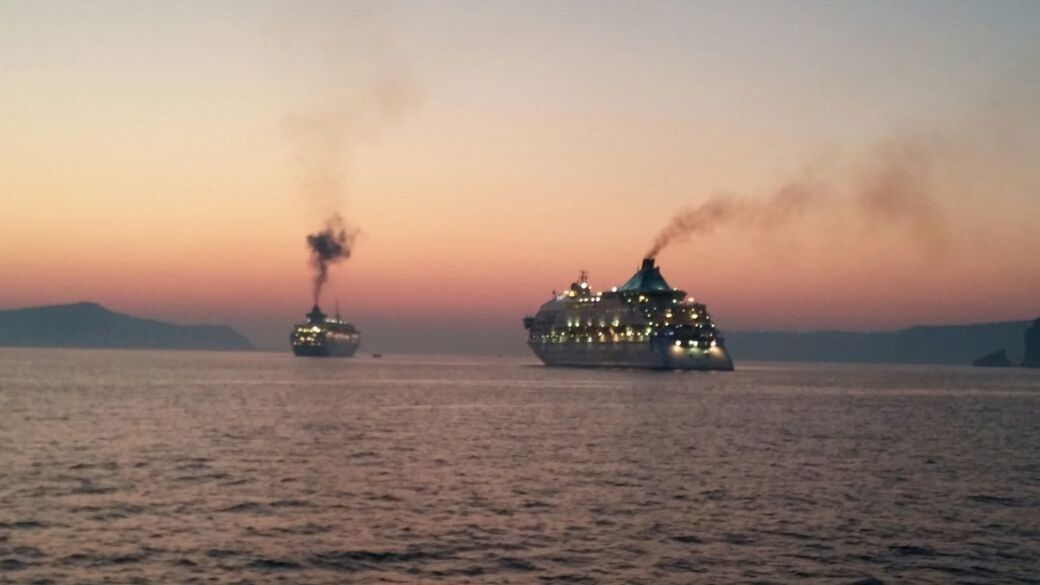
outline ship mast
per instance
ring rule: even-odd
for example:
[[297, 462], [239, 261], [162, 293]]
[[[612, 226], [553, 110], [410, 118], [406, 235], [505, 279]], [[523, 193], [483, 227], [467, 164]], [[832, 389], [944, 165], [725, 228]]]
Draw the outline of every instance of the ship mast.
[[591, 295], [591, 291], [588, 284], [588, 271], [583, 269], [579, 271], [579, 276], [578, 280], [572, 284], [570, 296], [578, 295], [583, 297]]

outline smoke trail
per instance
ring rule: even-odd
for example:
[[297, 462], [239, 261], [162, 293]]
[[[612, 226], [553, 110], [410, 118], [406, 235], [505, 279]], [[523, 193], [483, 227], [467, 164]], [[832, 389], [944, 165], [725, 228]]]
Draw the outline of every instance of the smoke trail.
[[679, 211], [658, 235], [645, 257], [652, 258], [669, 245], [698, 234], [706, 234], [725, 224], [737, 223], [764, 229], [770, 229], [804, 213], [818, 197], [817, 191], [807, 184], [792, 183], [782, 187], [766, 200], [755, 200], [740, 198], [730, 194], [718, 194], [699, 206], [694, 208], [686, 207]]
[[[765, 199], [747, 199], [728, 194], [717, 194], [698, 206], [682, 208], [657, 235], [646, 257], [653, 258], [670, 245], [696, 235], [706, 235], [723, 226], [731, 226], [764, 231], [776, 228], [813, 214], [849, 214], [871, 232], [891, 227], [902, 228], [910, 239], [927, 253], [934, 255], [942, 252], [949, 237], [945, 212], [938, 203], [930, 172], [934, 156], [924, 145], [905, 141], [892, 141], [874, 148], [869, 164], [852, 178], [830, 185], [805, 179], [785, 184]], [[852, 193], [848, 198], [840, 197], [842, 193]]]
[[281, 121], [282, 136], [289, 150], [291, 167], [296, 177], [300, 194], [326, 218], [341, 208], [348, 195], [349, 165], [357, 148], [377, 137], [383, 127], [395, 121], [418, 102], [418, 92], [405, 72], [387, 72], [359, 81], [355, 92], [338, 98], [335, 103], [309, 109], [302, 109], [283, 117]]
[[350, 258], [358, 231], [348, 228], [339, 214], [335, 214], [327, 223], [325, 229], [307, 236], [307, 242], [311, 252], [310, 262], [315, 270], [313, 281], [313, 296], [314, 304], [318, 305], [322, 287], [327, 281], [329, 276], [328, 272], [331, 265]]
[[311, 265], [314, 269], [314, 299], [316, 305], [323, 286], [329, 279], [331, 266], [351, 258], [359, 231], [345, 223], [341, 213], [350, 193], [350, 165], [358, 148], [379, 136], [384, 127], [403, 115], [419, 102], [419, 92], [407, 66], [394, 51], [391, 31], [384, 26], [381, 6], [376, 5], [335, 2], [323, 3], [312, 2], [284, 7], [272, 29], [273, 62], [282, 66], [294, 105], [281, 121], [282, 136], [288, 149], [290, 166], [302, 198], [324, 223], [325, 229], [307, 236]]
[[903, 234], [927, 254], [934, 257], [944, 252], [950, 238], [947, 214], [938, 201], [937, 192], [939, 188], [932, 179], [932, 168], [938, 165], [940, 156], [925, 145], [903, 141], [891, 141], [874, 148], [874, 161], [856, 184], [855, 205], [861, 221], [874, 231], [887, 227], [902, 228]]

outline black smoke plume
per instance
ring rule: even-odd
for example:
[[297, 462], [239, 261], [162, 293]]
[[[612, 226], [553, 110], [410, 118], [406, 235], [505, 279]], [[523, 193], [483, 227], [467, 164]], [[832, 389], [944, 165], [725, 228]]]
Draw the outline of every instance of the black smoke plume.
[[346, 224], [340, 214], [350, 198], [350, 172], [357, 150], [378, 138], [384, 128], [419, 104], [421, 94], [407, 64], [398, 53], [381, 4], [349, 2], [285, 3], [278, 13], [277, 23], [273, 23], [270, 47], [274, 50], [270, 60], [285, 76], [284, 84], [296, 101], [281, 119], [281, 130], [301, 198], [321, 220], [328, 218], [322, 230], [307, 236], [310, 264], [313, 268], [313, 296], [316, 304], [333, 266], [351, 257], [358, 232], [354, 227], [360, 219], [352, 216], [351, 225]]
[[325, 229], [307, 236], [307, 242], [311, 253], [310, 262], [315, 271], [313, 279], [313, 296], [314, 304], [318, 305], [322, 287], [329, 280], [329, 270], [332, 265], [350, 258], [359, 231], [347, 227], [342, 218], [338, 213], [327, 221]]
[[684, 240], [695, 234], [708, 234], [724, 224], [739, 223], [763, 229], [768, 229], [779, 225], [805, 212], [817, 195], [815, 191], [803, 185], [790, 184], [781, 188], [771, 197], [765, 200], [755, 200], [742, 198], [729, 194], [718, 194], [696, 207], [686, 207], [680, 210], [659, 233], [645, 257], [654, 258], [663, 249], [674, 242]]
[[723, 226], [729, 226], [764, 231], [780, 227], [811, 214], [836, 216], [871, 231], [894, 228], [903, 230], [905, 237], [933, 257], [944, 250], [949, 235], [946, 214], [939, 203], [939, 189], [932, 180], [931, 171], [936, 155], [924, 145], [908, 141], [893, 141], [876, 147], [867, 161], [858, 171], [828, 183], [806, 179], [790, 182], [777, 189], [768, 197], [755, 199], [726, 194], [717, 194], [698, 206], [682, 208], [657, 235], [645, 257], [653, 258], [668, 246], [696, 235], [706, 235]]

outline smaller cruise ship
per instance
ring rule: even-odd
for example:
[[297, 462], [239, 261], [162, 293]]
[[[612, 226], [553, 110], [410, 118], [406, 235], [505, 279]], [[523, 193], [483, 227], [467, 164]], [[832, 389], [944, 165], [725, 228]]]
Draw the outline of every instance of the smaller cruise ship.
[[360, 345], [360, 333], [353, 325], [342, 320], [337, 309], [335, 318], [328, 318], [316, 304], [310, 313], [306, 314], [307, 322], [296, 324], [291, 335], [292, 352], [297, 356], [328, 357], [349, 357], [355, 354]]

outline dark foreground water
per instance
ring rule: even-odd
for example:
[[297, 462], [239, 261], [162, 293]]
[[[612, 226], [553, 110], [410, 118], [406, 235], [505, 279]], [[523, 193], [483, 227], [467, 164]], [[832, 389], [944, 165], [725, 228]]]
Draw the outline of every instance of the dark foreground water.
[[14, 350], [0, 350], [0, 582], [5, 583], [933, 583], [1040, 583], [1040, 372], [959, 368], [741, 364], [735, 374], [669, 373], [549, 369], [524, 360], [405, 358], [334, 360], [295, 359], [281, 354]]

